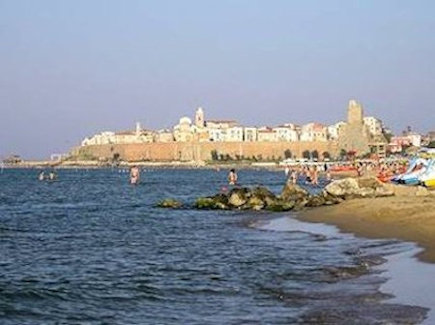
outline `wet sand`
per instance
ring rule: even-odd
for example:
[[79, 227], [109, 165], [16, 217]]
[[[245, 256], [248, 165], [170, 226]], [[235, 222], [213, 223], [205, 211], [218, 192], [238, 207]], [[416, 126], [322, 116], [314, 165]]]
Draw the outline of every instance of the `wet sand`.
[[425, 250], [417, 254], [418, 259], [425, 262], [435, 263], [435, 192], [431, 196], [423, 197], [410, 196], [406, 197], [399, 196], [370, 199], [357, 199], [345, 201], [338, 205], [318, 208], [301, 212], [297, 217], [304, 221], [315, 222], [319, 222], [336, 225], [343, 231], [355, 233], [357, 235], [369, 238], [393, 238], [402, 240], [415, 242]]

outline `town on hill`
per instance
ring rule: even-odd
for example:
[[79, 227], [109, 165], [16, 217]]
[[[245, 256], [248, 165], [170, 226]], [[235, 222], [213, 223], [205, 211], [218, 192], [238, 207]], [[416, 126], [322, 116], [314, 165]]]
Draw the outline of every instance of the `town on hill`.
[[350, 154], [357, 157], [374, 158], [384, 158], [388, 152], [400, 152], [409, 146], [420, 147], [422, 143], [422, 136], [410, 131], [399, 137], [394, 137], [380, 119], [372, 116], [364, 116], [363, 106], [357, 100], [350, 100], [347, 109], [347, 120], [330, 125], [313, 122], [302, 125], [287, 123], [273, 127], [266, 126], [258, 127], [240, 125], [237, 121], [207, 119], [203, 108], [199, 107], [196, 111], [193, 120], [188, 117], [181, 117], [178, 123], [172, 129], [152, 130], [143, 129], [138, 122], [135, 130], [117, 132], [107, 131], [85, 138], [79, 147], [72, 149], [72, 156], [78, 159], [110, 160], [117, 159], [127, 161], [207, 161], [248, 160], [261, 161], [304, 158], [302, 159], [327, 160]]

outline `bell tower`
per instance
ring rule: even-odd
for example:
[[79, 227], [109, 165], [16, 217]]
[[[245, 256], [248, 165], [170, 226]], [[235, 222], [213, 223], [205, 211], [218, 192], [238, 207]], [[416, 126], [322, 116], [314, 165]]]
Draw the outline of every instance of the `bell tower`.
[[204, 116], [204, 112], [202, 108], [200, 107], [197, 108], [195, 115], [195, 126], [199, 128], [203, 128], [205, 125]]

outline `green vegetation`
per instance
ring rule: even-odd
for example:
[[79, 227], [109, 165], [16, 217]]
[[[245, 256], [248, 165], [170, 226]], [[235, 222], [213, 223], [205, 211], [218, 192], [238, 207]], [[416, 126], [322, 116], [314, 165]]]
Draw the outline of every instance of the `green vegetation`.
[[306, 151], [303, 151], [302, 156], [304, 159], [310, 159], [310, 152], [308, 150], [304, 150]]
[[330, 153], [327, 151], [323, 152], [322, 155], [323, 159], [330, 159], [331, 157]]
[[292, 158], [292, 152], [288, 149], [287, 148], [284, 152], [284, 155], [285, 159], [289, 159]]

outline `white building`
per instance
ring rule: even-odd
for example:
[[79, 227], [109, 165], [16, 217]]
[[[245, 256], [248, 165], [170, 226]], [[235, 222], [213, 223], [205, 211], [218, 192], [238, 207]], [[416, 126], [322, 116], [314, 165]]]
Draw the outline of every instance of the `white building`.
[[421, 147], [422, 137], [421, 135], [414, 132], [409, 132], [407, 135], [407, 136], [410, 141], [411, 145], [417, 147]]
[[87, 137], [83, 140], [81, 144], [82, 146], [95, 145], [100, 145], [111, 144], [115, 143], [115, 133], [110, 131], [105, 131], [91, 137]]
[[339, 136], [340, 132], [340, 131], [345, 124], [346, 126], [346, 123], [342, 121], [340, 121], [336, 123], [327, 127], [327, 135], [329, 140], [337, 140]]
[[268, 127], [259, 127], [257, 133], [257, 140], [260, 142], [273, 142], [277, 141], [277, 134], [272, 128]]
[[166, 129], [162, 129], [157, 131], [154, 138], [155, 140], [155, 142], [161, 142], [165, 143], [168, 142], [172, 142], [174, 141], [174, 137], [172, 132], [171, 131], [171, 130]]
[[217, 128], [213, 128], [211, 129], [207, 129], [209, 137], [209, 141], [217, 142], [221, 142], [225, 141], [226, 137], [226, 130]]
[[233, 142], [241, 142], [243, 141], [244, 133], [243, 127], [239, 126], [235, 126], [228, 128], [226, 134], [226, 141]]
[[299, 140], [298, 132], [296, 131], [294, 126], [292, 125], [280, 125], [282, 126], [274, 127], [273, 130], [276, 134], [276, 140], [279, 141], [295, 142]]
[[175, 141], [180, 142], [190, 142], [194, 140], [194, 136], [196, 127], [193, 125], [191, 119], [187, 117], [181, 117], [178, 124], [174, 126], [173, 131], [173, 133]]
[[382, 134], [382, 121], [372, 116], [367, 116], [363, 118], [364, 126], [365, 124], [367, 128], [372, 136], [377, 136]]
[[300, 140], [303, 141], [326, 141], [328, 140], [327, 135], [327, 128], [322, 124], [313, 122], [303, 125], [301, 129]]
[[258, 139], [258, 131], [256, 127], [245, 127], [244, 130], [244, 141], [247, 142], [256, 142]]

